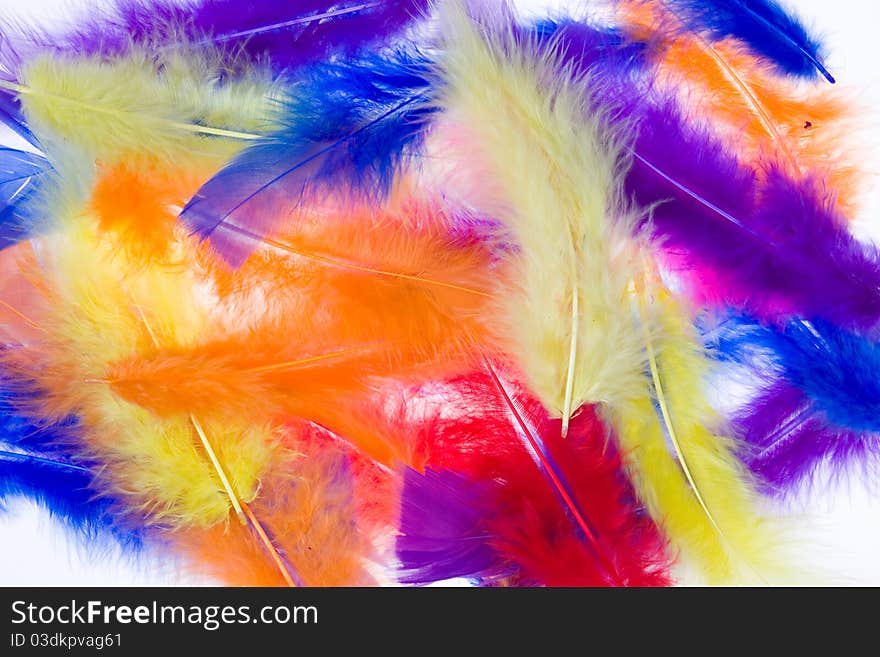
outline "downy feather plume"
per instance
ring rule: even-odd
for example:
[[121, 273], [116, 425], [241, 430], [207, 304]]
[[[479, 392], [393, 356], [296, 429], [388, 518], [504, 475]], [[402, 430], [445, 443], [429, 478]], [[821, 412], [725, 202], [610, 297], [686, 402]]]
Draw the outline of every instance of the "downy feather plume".
[[69, 453], [70, 446], [76, 442], [80, 427], [75, 417], [55, 424], [36, 424], [18, 410], [28, 405], [17, 383], [4, 377], [0, 390], [0, 505], [15, 498], [30, 500], [47, 509], [54, 518], [64, 523], [85, 544], [103, 544], [103, 539], [114, 539], [127, 549], [136, 550], [144, 538], [144, 531], [131, 521], [118, 518], [113, 512], [119, 509], [117, 502], [100, 494], [93, 486], [94, 476], [88, 464], [73, 460]]
[[32, 274], [37, 268], [34, 240], [26, 240], [0, 251], [0, 342], [4, 345], [26, 345], [42, 339], [45, 329], [34, 319], [42, 317], [46, 310], [46, 300], [41, 292], [42, 283], [38, 277]]
[[71, 529], [79, 543], [93, 550], [110, 539], [128, 550], [136, 550], [141, 546], [143, 530], [125, 528], [112, 515], [113, 501], [102, 497], [91, 487], [92, 476], [87, 468], [62, 461], [3, 449], [0, 444], [0, 511], [4, 510], [5, 504], [17, 498], [28, 500], [48, 510], [52, 517]]
[[62, 228], [40, 239], [40, 290], [46, 300], [39, 316], [28, 319], [40, 328], [27, 344], [10, 345], [2, 355], [9, 372], [37, 392], [26, 411], [51, 422], [78, 415], [83, 429], [77, 457], [103, 464], [96, 484], [152, 522], [176, 525], [209, 525], [227, 518], [230, 502], [217, 479], [211, 463], [199, 449], [199, 433], [215, 434], [217, 455], [226, 466], [231, 483], [245, 501], [257, 494], [259, 478], [273, 451], [275, 442], [260, 425], [218, 425], [208, 418], [203, 422], [186, 415], [163, 419], [120, 399], [105, 381], [109, 364], [140, 350], [159, 349], [164, 341], [184, 342], [196, 339], [204, 325], [204, 313], [194, 296], [194, 286], [183, 267], [135, 265], [122, 256], [111, 235], [97, 235], [95, 222], [72, 206], [59, 206], [56, 213]]
[[[655, 586], [669, 583], [668, 563], [661, 534], [635, 500], [618, 456], [596, 411], [586, 406], [573, 418], [567, 439], [561, 437], [559, 420], [550, 420], [537, 402], [524, 398], [514, 385], [502, 393], [490, 374], [481, 373], [450, 381], [447, 403], [460, 407], [460, 413], [450, 416], [436, 409], [420, 424], [428, 468], [422, 473], [409, 469], [405, 474], [397, 552], [403, 568], [402, 582], [423, 583], [455, 577], [476, 578], [487, 584], [564, 586]], [[541, 445], [541, 457], [517, 434], [528, 430]], [[551, 469], [564, 488], [556, 489], [544, 469]], [[571, 513], [572, 508], [581, 517], [584, 529]], [[517, 400], [512, 407], [508, 394]], [[560, 491], [571, 497], [563, 501]]]
[[[647, 312], [636, 313], [639, 237], [635, 214], [624, 206], [619, 190], [622, 180], [624, 143], [583, 90], [589, 78], [577, 84], [558, 70], [552, 53], [535, 57], [533, 45], [505, 39], [504, 24], [492, 36], [481, 35], [459, 6], [453, 5], [444, 18], [447, 49], [443, 61], [444, 86], [439, 102], [448, 121], [467, 136], [452, 143], [467, 144], [466, 154], [457, 154], [462, 166], [481, 166], [495, 178], [478, 202], [489, 205], [518, 247], [512, 276], [519, 286], [502, 288], [499, 328], [532, 390], [554, 417], [562, 417], [562, 435], [572, 412], [588, 402], [602, 402], [638, 492], [656, 521], [662, 523], [674, 547], [697, 559], [710, 579], [722, 581], [753, 570], [766, 571], [775, 565], [769, 538], [753, 508], [751, 485], [726, 440], [716, 436], [703, 424], [712, 420], [699, 391], [706, 362], [686, 328], [682, 310], [668, 302], [651, 304]], [[660, 377], [673, 395], [660, 423], [655, 403], [664, 406]], [[668, 429], [677, 455], [669, 454], [664, 428]]]
[[775, 66], [779, 72], [808, 79], [820, 74], [833, 84], [835, 80], [823, 65], [822, 45], [816, 37], [811, 35], [800, 20], [774, 0], [662, 0], [687, 29], [712, 42], [730, 37], [735, 38], [757, 55], [765, 58]]
[[421, 55], [399, 50], [388, 56], [367, 55], [360, 59], [317, 64], [302, 71], [283, 96], [274, 119], [280, 128], [250, 146], [202, 187], [180, 214], [185, 225], [202, 239], [210, 238], [212, 246], [235, 268], [278, 223], [309, 201], [321, 202], [331, 197], [348, 196], [360, 200], [382, 200], [388, 195], [400, 169], [409, 162], [420, 141], [424, 122], [430, 113], [425, 104], [429, 85], [426, 78], [427, 62]]
[[747, 441], [742, 455], [750, 468], [763, 479], [772, 493], [783, 495], [791, 492], [825, 464], [830, 464], [835, 472], [864, 467], [874, 471], [880, 436], [880, 346], [874, 341], [819, 320], [793, 320], [781, 328], [765, 325], [746, 317], [728, 317], [713, 331], [711, 343], [721, 356], [747, 366], [751, 376], [757, 378], [758, 386], [754, 399], [734, 411], [733, 421]]
[[668, 257], [668, 265], [682, 273], [686, 289], [698, 302], [737, 307], [768, 319], [797, 315], [821, 318], [852, 328], [870, 328], [880, 317], [880, 258], [875, 247], [857, 242], [837, 212], [821, 181], [813, 177], [795, 181], [776, 165], [769, 165], [760, 184], [755, 171], [739, 162], [729, 149], [703, 126], [688, 123], [676, 103], [668, 98], [648, 105], [636, 99], [626, 102], [629, 115], [639, 117], [639, 131], [634, 147], [633, 165], [626, 179], [626, 191], [643, 206], [652, 207], [652, 227]]
[[190, 163], [182, 162], [171, 167], [157, 159], [142, 154], [123, 158], [113, 165], [97, 164], [95, 170], [95, 180], [90, 192], [87, 211], [96, 219], [99, 232], [111, 234], [130, 260], [135, 263], [169, 263], [173, 261], [180, 246], [179, 242], [171, 238], [178, 229], [176, 218], [179, 211], [196, 190], [215, 172], [210, 162]]

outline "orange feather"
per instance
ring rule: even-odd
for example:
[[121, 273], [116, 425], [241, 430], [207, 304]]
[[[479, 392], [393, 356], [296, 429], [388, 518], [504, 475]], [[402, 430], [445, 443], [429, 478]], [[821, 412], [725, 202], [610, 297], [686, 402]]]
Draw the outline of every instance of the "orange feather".
[[733, 38], [709, 45], [698, 36], [677, 28], [677, 20], [658, 3], [647, 4], [640, 0], [630, 0], [620, 4], [634, 37], [648, 42], [659, 65], [659, 84], [684, 95], [684, 101], [700, 115], [707, 117], [737, 143], [741, 159], [752, 164], [760, 172], [762, 163], [774, 162], [796, 179], [819, 174], [836, 194], [838, 208], [845, 216], [854, 217], [864, 180], [854, 163], [853, 140], [846, 138], [854, 123], [851, 105], [836, 87], [808, 87], [778, 75], [758, 58], [741, 48]]
[[98, 165], [98, 178], [93, 189], [88, 209], [95, 217], [102, 232], [115, 234], [130, 258], [140, 262], [166, 262], [173, 243], [170, 238], [177, 227], [177, 216], [184, 205], [214, 172], [206, 165], [196, 168], [195, 164], [187, 168], [165, 166], [154, 159], [143, 156], [133, 156], [110, 166]]

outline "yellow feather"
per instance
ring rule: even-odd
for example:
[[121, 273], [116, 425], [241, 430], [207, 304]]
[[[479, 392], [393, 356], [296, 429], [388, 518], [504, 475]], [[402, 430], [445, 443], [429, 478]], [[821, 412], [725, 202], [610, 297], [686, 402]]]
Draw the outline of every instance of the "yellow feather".
[[[584, 403], [602, 403], [640, 497], [678, 550], [696, 560], [710, 581], [764, 581], [773, 562], [773, 543], [755, 510], [751, 483], [734, 457], [729, 440], [715, 436], [706, 426], [716, 421], [700, 387], [708, 362], [697, 347], [686, 316], [668, 298], [656, 299], [647, 312], [639, 312], [641, 265], [637, 256], [641, 240], [633, 213], [626, 208], [619, 189], [627, 153], [623, 137], [609, 130], [605, 117], [590, 104], [588, 80], [575, 80], [561, 68], [552, 49], [539, 54], [535, 45], [517, 43], [510, 34], [476, 25], [456, 1], [441, 12], [447, 48], [441, 72], [445, 89], [439, 102], [447, 124], [440, 133], [455, 136], [449, 147], [473, 180], [480, 176], [472, 202], [499, 217], [519, 249], [515, 255], [519, 288], [498, 290], [502, 305], [499, 332], [518, 361], [529, 384], [548, 409], [558, 416]], [[661, 396], [674, 433], [668, 444], [664, 424], [654, 405]]]
[[664, 289], [650, 291], [650, 307], [643, 309], [657, 318], [661, 331], [645, 340], [649, 356], [650, 388], [652, 395], [626, 400], [606, 409], [610, 421], [617, 429], [622, 452], [627, 455], [632, 475], [649, 510], [662, 523], [686, 559], [698, 563], [708, 583], [742, 583], [767, 584], [788, 576], [781, 558], [778, 535], [757, 512], [757, 498], [750, 476], [735, 455], [735, 441], [717, 432], [722, 423], [706, 398], [704, 391], [710, 368], [709, 360], [699, 345], [688, 315]]
[[267, 131], [272, 91], [272, 85], [265, 75], [255, 70], [238, 78], [218, 84], [221, 68], [219, 57], [188, 51], [184, 52], [168, 51], [160, 56], [134, 48], [130, 54], [111, 60], [95, 57], [54, 57], [43, 55], [28, 63], [21, 73], [21, 85], [11, 85], [18, 91], [29, 123], [51, 148], [53, 140], [83, 148], [86, 157], [111, 162], [136, 152], [178, 163], [180, 158], [219, 157], [228, 158], [244, 146], [257, 133]]

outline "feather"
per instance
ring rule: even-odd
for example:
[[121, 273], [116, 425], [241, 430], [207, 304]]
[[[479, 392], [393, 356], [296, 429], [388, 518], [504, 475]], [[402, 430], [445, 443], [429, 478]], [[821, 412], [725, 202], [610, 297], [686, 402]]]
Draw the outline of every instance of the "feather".
[[[185, 224], [203, 239], [209, 238], [215, 249], [235, 268], [275, 226], [275, 217], [283, 216], [310, 201], [322, 201], [329, 196], [353, 196], [355, 200], [382, 201], [397, 181], [397, 173], [414, 159], [433, 108], [428, 101], [436, 92], [436, 82], [428, 74], [432, 63], [423, 53], [400, 50], [384, 56], [364, 55], [360, 59], [319, 64], [299, 72], [280, 111], [280, 130], [252, 145], [207, 183], [184, 209], [181, 217]], [[625, 68], [641, 61], [641, 46], [624, 43], [619, 33], [568, 20], [544, 21], [518, 31], [544, 42], [554, 41], [560, 49], [560, 59], [579, 71], [593, 65]]]
[[175, 233], [177, 212], [198, 188], [214, 171], [207, 163], [191, 164], [183, 163], [167, 166], [157, 159], [141, 156], [133, 160], [127, 158], [113, 165], [97, 164], [96, 179], [91, 191], [87, 209], [97, 221], [99, 232], [112, 234], [133, 262], [152, 263], [166, 263], [174, 259], [175, 240], [168, 238]]
[[836, 90], [803, 88], [794, 81], [776, 76], [771, 65], [750, 53], [735, 40], [728, 38], [710, 44], [693, 33], [681, 30], [663, 3], [649, 4], [636, 0], [621, 4], [628, 33], [649, 43], [648, 51], [658, 66], [658, 81], [662, 88], [678, 94], [696, 116], [721, 132], [725, 138], [737, 144], [740, 159], [753, 165], [761, 175], [761, 161], [771, 157], [790, 176], [796, 179], [819, 174], [836, 193], [836, 202], [844, 214], [852, 214], [862, 181], [856, 165], [856, 145], [850, 134], [855, 123], [853, 108]]
[[112, 537], [127, 549], [134, 550], [140, 547], [146, 533], [128, 519], [121, 519], [115, 513], [118, 509], [118, 502], [101, 494], [93, 487], [94, 477], [88, 463], [76, 462], [70, 457], [70, 449], [77, 441], [80, 428], [77, 418], [69, 418], [54, 424], [36, 423], [19, 410], [27, 405], [26, 395], [20, 383], [4, 376], [0, 382], [0, 502], [20, 497], [33, 501], [49, 510], [52, 516], [74, 531], [78, 537], [91, 544], [103, 538]]
[[39, 270], [34, 240], [25, 240], [0, 251], [0, 341], [4, 345], [26, 345], [41, 339], [45, 329], [40, 325], [45, 311], [46, 301], [40, 290], [42, 284], [39, 277], [33, 273]]
[[74, 52], [89, 56], [120, 57], [128, 55], [134, 46], [160, 52], [184, 44], [188, 49], [218, 48], [232, 64], [241, 60], [243, 52], [252, 60], [269, 59], [276, 69], [293, 68], [335, 56], [351, 55], [366, 46], [379, 47], [426, 13], [426, 0], [356, 0], [335, 4], [319, 0], [299, 0], [293, 3], [280, 3], [275, 0], [249, 0], [245, 3], [228, 0], [189, 0], [184, 3], [167, 1], [118, 0], [106, 7], [96, 7], [78, 17], [71, 25], [50, 29], [29, 26], [18, 31], [7, 29], [7, 67], [29, 61], [37, 53], [63, 54]]
[[[580, 89], [590, 82], [577, 84], [559, 73], [553, 55], [535, 56], [531, 44], [513, 43], [502, 36], [481, 36], [459, 8], [445, 22], [448, 49], [443, 61], [444, 89], [439, 101], [452, 124], [466, 133], [467, 154], [459, 153], [457, 166], [479, 163], [494, 176], [494, 188], [477, 201], [490, 206], [519, 248], [512, 276], [520, 287], [503, 287], [499, 329], [532, 390], [554, 417], [562, 417], [562, 434], [571, 411], [589, 402], [603, 403], [640, 496], [657, 522], [662, 522], [674, 546], [699, 559], [709, 577], [721, 580], [737, 576], [740, 570], [772, 568], [772, 537], [764, 532], [753, 505], [751, 484], [732, 453], [729, 442], [707, 430], [708, 405], [699, 393], [701, 375], [707, 363], [682, 324], [682, 311], [669, 303], [656, 303], [638, 318], [632, 308], [638, 295], [632, 280], [641, 269], [636, 258], [640, 237], [635, 214], [626, 207], [619, 192], [624, 163], [621, 127], [612, 132], [605, 116]], [[662, 425], [655, 414], [653, 395], [664, 406], [658, 370], [669, 380], [671, 414], [678, 430], [673, 432], [667, 408]], [[655, 331], [661, 331], [660, 359], [652, 355], [651, 346]], [[665, 427], [676, 445], [677, 459], [667, 452]]]
[[356, 199], [385, 199], [399, 171], [410, 159], [419, 142], [423, 123], [430, 112], [422, 104], [427, 89], [426, 62], [421, 55], [398, 51], [387, 58], [370, 54], [359, 60], [322, 63], [305, 69], [285, 94], [275, 119], [280, 127], [264, 139], [254, 143], [202, 187], [180, 214], [184, 224], [202, 239], [210, 238], [213, 247], [234, 267], [238, 267], [264, 236], [270, 234], [278, 221], [310, 200], [321, 201], [343, 189]]
[[28, 63], [22, 71], [20, 83], [1, 82], [0, 86], [19, 95], [30, 126], [41, 135], [41, 142], [51, 157], [53, 147], [58, 141], [80, 147], [89, 157], [112, 163], [125, 156], [141, 153], [175, 162], [185, 158], [227, 158], [241, 148], [241, 144], [266, 128], [271, 84], [254, 70], [250, 77], [220, 82], [220, 68], [215, 55], [196, 56], [171, 51], [158, 58], [142, 50], [133, 50], [129, 55], [113, 60], [71, 56], [60, 58], [41, 56]]
[[[486, 583], [501, 582], [514, 585], [589, 586], [601, 585], [654, 586], [669, 582], [668, 564], [661, 535], [636, 501], [623, 472], [618, 454], [607, 442], [606, 430], [594, 409], [584, 407], [573, 420], [568, 438], [560, 438], [560, 420], [550, 420], [537, 403], [514, 391], [519, 416], [539, 440], [545, 455], [542, 461], [531, 447], [525, 448], [511, 407], [490, 374], [481, 373], [448, 382], [450, 395], [462, 411], [449, 417], [430, 414], [421, 431], [428, 467], [423, 474], [410, 470], [405, 473], [398, 550], [404, 583], [423, 583], [454, 577], [478, 577]], [[587, 537], [542, 470], [548, 462], [565, 482], [575, 506], [587, 519]]]
[[91, 488], [92, 476], [87, 468], [59, 461], [22, 453], [0, 450], [0, 501], [5, 502], [17, 497], [28, 499], [49, 510], [51, 516], [77, 532], [82, 541], [94, 547], [96, 541], [110, 536], [127, 549], [136, 551], [141, 545], [143, 530], [120, 527], [117, 520], [110, 514], [114, 501], [97, 497], [97, 492]]
[[670, 267], [683, 275], [686, 289], [698, 302], [733, 306], [770, 319], [796, 314], [826, 319], [851, 328], [870, 328], [880, 316], [880, 261], [875, 247], [859, 243], [850, 233], [817, 179], [792, 180], [776, 165], [769, 166], [760, 185], [753, 170], [741, 164], [718, 139], [701, 126], [687, 123], [674, 102], [667, 100], [657, 104], [630, 107], [633, 115], [640, 117], [634, 161], [626, 181], [626, 191], [644, 207], [653, 207], [651, 222], [655, 236], [667, 253]]
[[757, 55], [767, 58], [782, 73], [807, 78], [820, 74], [831, 83], [836, 82], [822, 63], [822, 46], [818, 39], [811, 35], [799, 19], [773, 0], [662, 0], [665, 4], [687, 28], [712, 42], [729, 37], [736, 38]]
[[767, 484], [771, 492], [782, 495], [788, 494], [817, 471], [823, 463], [830, 464], [835, 471], [873, 466], [880, 431], [880, 389], [877, 376], [880, 371], [880, 347], [873, 341], [820, 320], [793, 320], [781, 328], [765, 325], [745, 317], [728, 317], [713, 333], [712, 344], [722, 358], [746, 365], [759, 384], [755, 399], [734, 411], [733, 421], [747, 441], [744, 457], [746, 462]]

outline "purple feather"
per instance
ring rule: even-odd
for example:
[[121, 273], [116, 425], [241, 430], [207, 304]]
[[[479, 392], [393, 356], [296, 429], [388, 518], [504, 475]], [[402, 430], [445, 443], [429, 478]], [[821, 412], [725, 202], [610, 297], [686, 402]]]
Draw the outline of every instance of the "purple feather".
[[5, 44], [3, 59], [7, 70], [15, 70], [36, 53], [48, 51], [57, 54], [76, 53], [80, 55], [118, 56], [127, 52], [133, 44], [154, 48], [164, 48], [183, 43], [185, 47], [212, 45], [234, 56], [245, 53], [252, 59], [268, 59], [276, 69], [288, 69], [323, 60], [333, 55], [351, 55], [364, 47], [377, 44], [403, 31], [418, 18], [427, 14], [428, 0], [342, 0], [336, 3], [325, 0], [298, 0], [292, 3], [273, 0], [204, 0], [182, 4], [167, 1], [119, 0], [110, 9], [94, 10], [78, 20], [76, 26], [64, 31], [49, 31], [32, 28], [19, 29], [12, 42]]
[[651, 207], [654, 232], [675, 263], [683, 266], [702, 301], [745, 309], [764, 319], [800, 315], [826, 319], [848, 328], [871, 328], [880, 319], [880, 255], [875, 248], [862, 245], [848, 232], [844, 220], [836, 215], [818, 180], [795, 182], [771, 166], [762, 182], [754, 171], [739, 162], [708, 129], [688, 124], [673, 101], [651, 106], [635, 100], [629, 114], [640, 119], [632, 168], [626, 180], [626, 190], [642, 207]]
[[783, 496], [793, 491], [798, 484], [810, 481], [820, 465], [827, 464], [834, 475], [856, 465], [873, 470], [880, 449], [880, 436], [849, 430], [832, 425], [800, 389], [781, 381], [777, 381], [763, 389], [756, 398], [734, 416], [732, 425], [746, 443], [742, 453], [743, 461], [758, 478], [768, 494]]
[[490, 491], [493, 484], [473, 482], [453, 472], [427, 469], [423, 475], [413, 470], [405, 472], [399, 535], [396, 548], [403, 572], [400, 581], [404, 583], [421, 584], [458, 577], [481, 577], [493, 574], [498, 565], [498, 555], [489, 543], [492, 536], [485, 531], [484, 520], [492, 511], [493, 496]]

